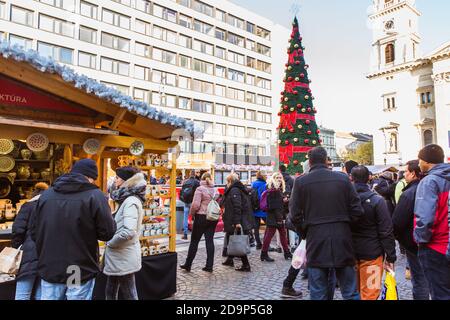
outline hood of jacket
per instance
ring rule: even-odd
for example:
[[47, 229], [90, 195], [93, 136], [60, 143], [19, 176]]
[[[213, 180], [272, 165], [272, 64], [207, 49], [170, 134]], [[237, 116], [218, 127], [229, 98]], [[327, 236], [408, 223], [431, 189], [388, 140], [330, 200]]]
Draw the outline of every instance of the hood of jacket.
[[213, 182], [209, 183], [205, 180], [201, 181], [200, 182], [200, 186], [202, 186], [208, 188], [214, 188], [214, 184], [212, 183]]
[[369, 185], [364, 183], [355, 183], [354, 185], [356, 190], [358, 194], [361, 199], [361, 202], [363, 202], [370, 198], [370, 197], [376, 193], [371, 190]]
[[442, 163], [444, 164], [439, 164], [433, 167], [428, 173], [430, 175], [435, 175], [447, 180], [448, 181], [450, 181], [450, 164], [448, 164]]
[[241, 181], [236, 181], [226, 190], [225, 194], [228, 194], [233, 188], [237, 188], [239, 189], [246, 194], [250, 194], [249, 193], [247, 189], [243, 184]]
[[90, 182], [86, 177], [80, 174], [76, 173], [69, 173], [63, 175], [57, 179], [54, 183], [53, 188], [55, 192], [64, 194], [75, 193], [81, 192], [89, 190], [98, 189], [98, 187]]
[[121, 203], [127, 198], [131, 196], [135, 196], [139, 198], [143, 203], [145, 200], [145, 195], [147, 182], [146, 181], [143, 173], [137, 173], [122, 184], [119, 189], [114, 190], [111, 194], [111, 198], [115, 201]]

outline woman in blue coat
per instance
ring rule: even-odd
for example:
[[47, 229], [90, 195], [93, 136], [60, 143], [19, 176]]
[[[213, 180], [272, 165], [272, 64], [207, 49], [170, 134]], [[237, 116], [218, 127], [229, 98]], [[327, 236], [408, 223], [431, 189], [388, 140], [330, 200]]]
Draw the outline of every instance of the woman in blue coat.
[[[255, 238], [257, 245], [257, 250], [261, 250], [262, 246], [262, 244], [259, 231], [260, 231], [261, 220], [263, 220], [265, 224], [266, 223], [267, 213], [260, 209], [256, 211], [254, 211], [255, 221], [255, 228], [254, 230]], [[257, 180], [252, 183], [252, 188], [257, 190], [258, 194], [258, 199], [261, 200], [262, 193], [267, 189], [266, 183], [267, 177], [267, 173], [264, 171], [258, 171], [256, 175], [257, 179]]]

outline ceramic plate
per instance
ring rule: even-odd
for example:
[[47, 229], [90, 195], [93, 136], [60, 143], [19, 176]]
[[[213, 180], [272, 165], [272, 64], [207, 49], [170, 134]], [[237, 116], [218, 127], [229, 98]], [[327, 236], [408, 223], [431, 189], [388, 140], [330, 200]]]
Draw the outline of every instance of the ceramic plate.
[[37, 152], [43, 151], [47, 149], [49, 142], [48, 137], [45, 135], [41, 133], [33, 133], [27, 137], [26, 143], [28, 148], [32, 151]]
[[15, 165], [15, 161], [12, 157], [6, 156], [0, 156], [0, 172], [7, 172], [11, 171], [14, 167]]
[[13, 141], [9, 139], [0, 139], [0, 153], [1, 155], [5, 155], [10, 153], [14, 150], [15, 146]]
[[132, 143], [130, 147], [130, 153], [135, 156], [139, 156], [143, 154], [145, 148], [143, 143], [139, 141], [136, 141]]
[[92, 155], [97, 153], [100, 148], [100, 141], [97, 139], [92, 138], [85, 141], [83, 145], [83, 150], [88, 154]]

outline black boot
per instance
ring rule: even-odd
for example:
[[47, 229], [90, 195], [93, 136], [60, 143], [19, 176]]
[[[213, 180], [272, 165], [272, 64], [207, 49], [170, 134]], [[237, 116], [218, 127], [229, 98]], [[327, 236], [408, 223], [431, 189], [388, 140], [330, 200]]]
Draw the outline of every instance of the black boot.
[[222, 264], [222, 265], [227, 266], [229, 266], [234, 267], [234, 262], [232, 258], [228, 257]]
[[235, 268], [236, 271], [245, 272], [250, 272], [251, 270], [251, 269], [250, 265], [242, 265], [241, 267]]
[[227, 248], [225, 248], [227, 247], [223, 248], [222, 255], [222, 257], [227, 257]]
[[188, 272], [192, 271], [191, 270], [191, 265], [189, 265], [185, 263], [186, 264], [180, 265], [180, 268], [186, 270]]
[[274, 262], [275, 260], [269, 257], [268, 252], [261, 251], [261, 261]]
[[285, 252], [284, 251], [284, 256], [285, 260], [292, 260], [293, 256], [292, 255], [289, 251]]
[[262, 244], [260, 243], [259, 243], [256, 245], [256, 249], [259, 250], [263, 249], [262, 248]]

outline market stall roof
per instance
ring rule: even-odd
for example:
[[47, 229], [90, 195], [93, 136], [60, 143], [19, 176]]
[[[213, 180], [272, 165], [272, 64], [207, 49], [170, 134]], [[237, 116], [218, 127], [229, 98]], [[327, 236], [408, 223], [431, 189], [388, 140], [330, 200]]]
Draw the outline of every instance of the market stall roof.
[[194, 126], [193, 122], [157, 109], [144, 102], [134, 100], [130, 97], [93, 79], [77, 73], [72, 69], [56, 62], [52, 59], [40, 56], [38, 52], [31, 50], [25, 51], [17, 46], [10, 46], [8, 42], [0, 40], [0, 74], [48, 93], [52, 95], [88, 108], [107, 116], [106, 120], [98, 123], [101, 127], [119, 131], [127, 135], [146, 138], [165, 139], [170, 138], [173, 132], [178, 129], [183, 129], [192, 134], [201, 134], [203, 130]]

